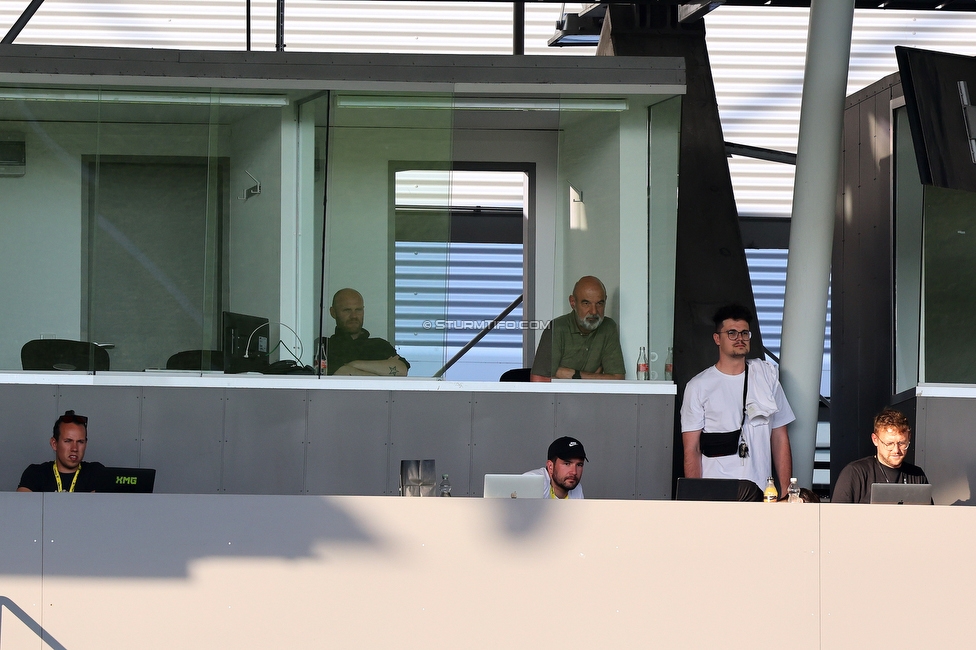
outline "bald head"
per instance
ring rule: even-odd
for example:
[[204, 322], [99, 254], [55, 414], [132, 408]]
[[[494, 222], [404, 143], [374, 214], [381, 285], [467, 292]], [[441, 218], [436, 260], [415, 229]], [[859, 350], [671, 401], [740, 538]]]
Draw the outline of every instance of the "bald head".
[[603, 323], [606, 300], [606, 291], [602, 282], [594, 276], [584, 276], [578, 280], [574, 287], [573, 293], [569, 297], [569, 302], [576, 315], [576, 323], [581, 333], [585, 335], [597, 329]]
[[336, 292], [333, 297], [332, 304], [329, 311], [336, 323], [336, 331], [344, 333], [356, 338], [361, 334], [364, 320], [364, 301], [362, 295], [356, 290], [349, 288], [345, 288]]
[[583, 276], [578, 280], [574, 286], [573, 295], [576, 296], [582, 291], [593, 290], [598, 290], [602, 295], [604, 301], [606, 298], [606, 292], [605, 287], [601, 280], [600, 280], [594, 276]]

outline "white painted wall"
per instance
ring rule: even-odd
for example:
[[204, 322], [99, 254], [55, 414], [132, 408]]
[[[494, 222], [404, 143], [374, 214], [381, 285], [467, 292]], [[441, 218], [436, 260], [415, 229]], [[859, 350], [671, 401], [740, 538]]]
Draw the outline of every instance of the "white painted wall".
[[[571, 634], [573, 646], [583, 648], [757, 648], [785, 644], [797, 650], [873, 647], [878, 639], [878, 621], [850, 602], [877, 561], [877, 545], [866, 543], [881, 531], [900, 530], [905, 546], [900, 568], [922, 595], [900, 613], [898, 640], [907, 647], [958, 648], [971, 644], [971, 604], [974, 594], [971, 541], [976, 533], [976, 511], [949, 507], [582, 500], [564, 502], [516, 499], [192, 495], [2, 494], [0, 504], [6, 523], [0, 530], [2, 648], [46, 647], [30, 626], [40, 627], [60, 647], [81, 650], [138, 646], [144, 649], [353, 647], [362, 648], [528, 648], [552, 646], [554, 636]], [[550, 608], [563, 607], [578, 624], [555, 631]], [[789, 606], [730, 606], [749, 599], [778, 598]], [[740, 539], [760, 540], [751, 544], [715, 542]]]
[[81, 296], [81, 151], [95, 151], [95, 130], [66, 125], [48, 125], [42, 130], [15, 123], [5, 125], [4, 130], [26, 132], [27, 172], [24, 177], [0, 178], [0, 302], [4, 307], [0, 312], [0, 330], [6, 333], [0, 345], [0, 368], [17, 369], [21, 368], [20, 349], [23, 344], [44, 334], [60, 338], [77, 339], [80, 331]]
[[[275, 346], [279, 329], [276, 321], [280, 321], [282, 185], [282, 111], [263, 110], [233, 124], [230, 148], [232, 201], [226, 236], [228, 243], [224, 259], [226, 285], [224, 310], [269, 318], [271, 325], [271, 346]], [[254, 182], [244, 171], [248, 172], [261, 182], [261, 194], [244, 201], [239, 198], [244, 189], [253, 186]]]

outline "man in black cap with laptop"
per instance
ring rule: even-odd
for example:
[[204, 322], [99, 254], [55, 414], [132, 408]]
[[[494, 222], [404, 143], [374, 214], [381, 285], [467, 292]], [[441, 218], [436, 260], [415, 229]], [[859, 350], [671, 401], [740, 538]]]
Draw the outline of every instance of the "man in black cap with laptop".
[[584, 499], [583, 491], [580, 483], [583, 471], [584, 462], [588, 460], [581, 442], [572, 437], [564, 436], [553, 441], [548, 448], [548, 460], [543, 468], [526, 472], [527, 475], [545, 475], [548, 479], [543, 498], [558, 499]]

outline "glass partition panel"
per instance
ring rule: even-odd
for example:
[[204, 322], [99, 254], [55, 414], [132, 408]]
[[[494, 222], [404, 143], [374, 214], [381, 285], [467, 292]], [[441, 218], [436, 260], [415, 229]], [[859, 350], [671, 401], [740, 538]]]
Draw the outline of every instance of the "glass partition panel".
[[329, 374], [435, 376], [447, 362], [447, 292], [449, 271], [452, 144], [452, 97], [439, 95], [355, 94], [335, 93], [330, 121], [326, 218], [325, 294], [328, 304], [323, 316]]
[[[0, 92], [0, 127], [6, 142], [21, 142], [26, 154], [26, 170], [0, 176], [0, 189], [4, 196], [5, 246], [9, 247], [8, 293], [14, 342], [1, 351], [4, 369], [21, 368], [20, 347], [33, 340], [22, 366], [36, 370], [55, 369], [140, 371], [162, 369], [231, 371], [262, 370], [278, 359], [302, 355], [298, 336], [282, 349], [279, 325], [311, 331], [312, 311], [308, 309], [305, 325], [298, 325], [287, 301], [311, 303], [311, 285], [299, 289], [293, 275], [314, 276], [312, 255], [282, 256], [282, 233], [301, 218], [296, 202], [301, 159], [289, 153], [302, 147], [294, 120], [282, 120], [292, 101], [284, 94], [238, 94], [179, 89], [22, 88]], [[225, 330], [226, 313], [257, 317], [254, 321], [239, 321], [231, 336]], [[18, 289], [11, 279], [20, 277], [24, 281]], [[300, 191], [311, 195], [311, 182]]]
[[87, 279], [83, 266], [85, 247], [80, 216], [83, 178], [82, 156], [98, 152], [100, 107], [97, 91], [0, 86], [0, 220], [3, 230], [0, 245], [3, 269], [0, 296], [5, 307], [0, 317], [5, 335], [0, 346], [0, 368], [5, 370], [44, 369], [89, 370], [97, 360], [101, 368], [108, 354], [94, 349], [82, 336], [82, 288]]
[[976, 383], [976, 340], [971, 333], [976, 317], [976, 255], [971, 239], [976, 235], [976, 193], [926, 186], [924, 190], [923, 283], [924, 366], [923, 381], [930, 383]]
[[[617, 324], [615, 357], [596, 366], [633, 379], [638, 348], [648, 347], [652, 378], [662, 378], [672, 322], [674, 231], [679, 101], [639, 97], [493, 97], [464, 95], [304, 91], [237, 92], [179, 88], [34, 88], [0, 88], [0, 184], [4, 229], [4, 324], [11, 334], [0, 347], [0, 368], [151, 371], [314, 373], [401, 375], [496, 381], [508, 370], [531, 367], [542, 330], [551, 319], [571, 312], [568, 297], [580, 276], [597, 276], [606, 286], [605, 314]], [[22, 365], [21, 348], [35, 339], [48, 357]], [[55, 338], [75, 346], [71, 358], [49, 359]]]
[[[398, 312], [406, 307], [405, 300], [420, 304], [434, 304], [433, 312], [422, 314], [421, 335], [443, 333], [442, 337], [431, 337], [435, 346], [444, 345], [448, 361], [455, 361], [440, 375], [447, 379], [496, 381], [508, 369], [522, 366], [523, 348], [522, 308], [523, 282], [523, 202], [526, 180], [525, 172], [493, 171], [489, 167], [479, 171], [458, 169], [449, 172], [411, 169], [396, 172], [396, 247], [398, 263], [396, 278]], [[446, 261], [444, 294], [439, 284], [433, 292], [416, 283], [417, 260], [428, 258], [437, 251], [437, 261]], [[445, 209], [430, 205], [431, 188], [445, 186], [452, 203]], [[448, 241], [437, 241], [446, 234]], [[428, 300], [417, 300], [426, 294]]]
[[[637, 366], [642, 347], [648, 364], [647, 379], [663, 379], [673, 320], [674, 233], [679, 103], [664, 102], [658, 106], [646, 98], [632, 98], [563, 99], [560, 108], [554, 261], [550, 278], [552, 327], [540, 343], [540, 353], [551, 343], [551, 354], [539, 354], [534, 373], [566, 378], [601, 374], [637, 380]], [[656, 121], [660, 127], [652, 140], [651, 127]], [[655, 165], [659, 174], [650, 174]]]
[[894, 394], [914, 388], [920, 382], [919, 371], [920, 312], [922, 267], [923, 189], [919, 176], [906, 110], [903, 106], [893, 113], [895, 146], [894, 165], [893, 264], [894, 280]]
[[[222, 223], [229, 210], [228, 182], [229, 162], [211, 149], [211, 132], [219, 139], [219, 108], [205, 93], [196, 104], [178, 105], [181, 115], [177, 124], [168, 114], [169, 103], [129, 104], [104, 103], [100, 115], [96, 151], [82, 155], [82, 266], [86, 271], [82, 286], [81, 337], [109, 350], [113, 370], [136, 371], [165, 368], [169, 357], [182, 351], [217, 349], [216, 328], [220, 321], [220, 239]], [[160, 101], [176, 100], [175, 94]]]

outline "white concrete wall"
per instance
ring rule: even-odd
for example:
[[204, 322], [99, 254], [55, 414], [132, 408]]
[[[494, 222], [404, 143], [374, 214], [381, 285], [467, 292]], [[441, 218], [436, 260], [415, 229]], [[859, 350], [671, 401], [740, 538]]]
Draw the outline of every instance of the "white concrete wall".
[[[615, 113], [572, 113], [562, 117], [559, 154], [559, 182], [557, 193], [560, 208], [558, 225], [561, 248], [562, 265], [557, 264], [553, 316], [569, 312], [568, 297], [578, 279], [585, 275], [595, 275], [605, 283], [608, 295], [607, 314], [619, 322], [620, 308], [620, 159], [620, 116]], [[581, 191], [586, 211], [586, 228], [572, 229], [569, 219], [569, 185]], [[625, 361], [631, 356], [625, 353]]]
[[43, 648], [38, 635], [46, 633], [49, 647], [77, 650], [110, 648], [319, 647], [475, 648], [548, 647], [562, 639], [578, 648], [748, 648], [786, 646], [797, 650], [872, 647], [879, 639], [879, 618], [890, 603], [875, 604], [858, 596], [877, 576], [879, 531], [900, 531], [898, 571], [920, 596], [898, 608], [895, 636], [905, 647], [966, 647], [971, 642], [970, 605], [976, 594], [976, 576], [971, 563], [971, 540], [976, 532], [976, 512], [971, 508], [661, 502], [435, 499], [387, 497], [313, 497], [0, 494], [0, 648]]

